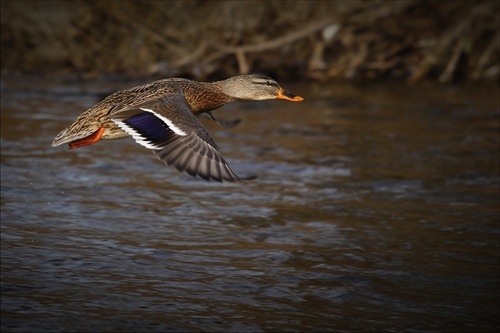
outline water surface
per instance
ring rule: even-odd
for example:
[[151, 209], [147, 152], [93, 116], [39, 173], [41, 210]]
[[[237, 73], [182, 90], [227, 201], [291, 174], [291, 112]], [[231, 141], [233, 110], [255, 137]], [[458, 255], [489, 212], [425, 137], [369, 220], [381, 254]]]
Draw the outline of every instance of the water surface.
[[241, 176], [254, 174], [259, 177], [248, 185], [222, 184], [196, 179], [164, 166], [151, 152], [128, 139], [102, 142], [76, 150], [49, 147], [52, 139], [78, 115], [108, 93], [140, 83], [104, 80], [55, 82], [23, 77], [3, 77], [1, 107], [1, 288], [2, 332], [231, 331], [254, 332], [287, 331], [499, 331], [499, 193], [500, 179], [498, 86], [468, 86], [402, 85], [396, 82], [349, 85], [304, 82], [283, 84], [287, 89], [306, 98], [302, 104], [274, 101], [231, 104], [215, 114], [223, 118], [242, 117], [243, 123], [229, 131], [207, 120], [202, 120], [234, 171]]

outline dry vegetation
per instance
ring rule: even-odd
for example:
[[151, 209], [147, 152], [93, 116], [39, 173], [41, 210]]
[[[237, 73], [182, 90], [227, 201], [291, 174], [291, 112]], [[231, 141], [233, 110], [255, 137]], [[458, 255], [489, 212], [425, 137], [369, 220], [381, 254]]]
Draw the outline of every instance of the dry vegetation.
[[3, 1], [1, 5], [1, 66], [3, 72], [18, 72], [49, 74], [77, 74], [86, 77], [93, 77], [104, 74], [123, 74], [133, 76], [187, 76], [202, 79], [252, 72], [262, 72], [281, 77], [360, 79], [388, 77], [414, 81], [429, 79], [447, 82], [463, 79], [499, 79], [500, 27], [499, 1], [424, 1], [420, 0], [378, 1], [97, 1]]

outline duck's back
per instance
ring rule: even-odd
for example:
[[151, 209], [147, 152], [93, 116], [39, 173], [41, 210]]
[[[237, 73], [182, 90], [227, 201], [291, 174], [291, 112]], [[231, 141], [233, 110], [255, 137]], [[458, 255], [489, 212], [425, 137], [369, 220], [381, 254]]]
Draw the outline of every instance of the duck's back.
[[131, 108], [135, 106], [161, 97], [169, 94], [182, 92], [180, 84], [185, 84], [186, 79], [175, 79], [171, 78], [152, 82], [139, 86], [115, 92], [82, 113], [73, 123], [58, 134], [53, 141], [52, 146], [56, 146], [78, 140], [92, 134], [102, 126], [106, 129], [102, 135], [102, 139], [120, 139], [128, 136], [128, 134], [120, 129], [115, 123], [108, 118], [108, 113], [112, 110]]

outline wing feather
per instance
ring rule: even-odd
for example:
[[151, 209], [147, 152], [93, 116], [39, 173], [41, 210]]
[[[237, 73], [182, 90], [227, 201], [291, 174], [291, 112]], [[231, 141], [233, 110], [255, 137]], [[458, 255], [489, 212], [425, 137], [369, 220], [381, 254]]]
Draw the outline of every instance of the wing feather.
[[152, 150], [155, 155], [166, 164], [173, 167], [182, 172], [208, 180], [238, 182], [242, 180], [234, 173], [218, 151], [219, 149], [200, 122], [193, 114], [183, 94], [174, 93], [155, 100], [140, 104], [128, 109], [122, 109], [111, 111], [109, 115], [114, 122], [134, 138], [136, 142]]

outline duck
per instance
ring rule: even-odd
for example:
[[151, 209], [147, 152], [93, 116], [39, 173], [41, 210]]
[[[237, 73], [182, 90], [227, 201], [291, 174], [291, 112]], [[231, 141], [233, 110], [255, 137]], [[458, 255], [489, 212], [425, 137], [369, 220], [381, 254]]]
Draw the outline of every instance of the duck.
[[53, 147], [66, 144], [70, 150], [91, 145], [101, 140], [115, 140], [131, 136], [138, 144], [150, 150], [167, 165], [195, 177], [221, 182], [242, 182], [251, 178], [239, 177], [230, 167], [220, 153], [220, 149], [197, 117], [204, 114], [223, 127], [234, 127], [241, 119], [227, 121], [215, 117], [211, 112], [231, 102], [242, 101], [256, 101], [277, 99], [301, 103], [304, 99], [285, 90], [273, 79], [268, 76], [257, 74], [235, 76], [221, 81], [211, 82], [200, 82], [182, 78], [167, 78], [113, 93], [78, 116], [75, 121], [57, 135], [52, 142]]

